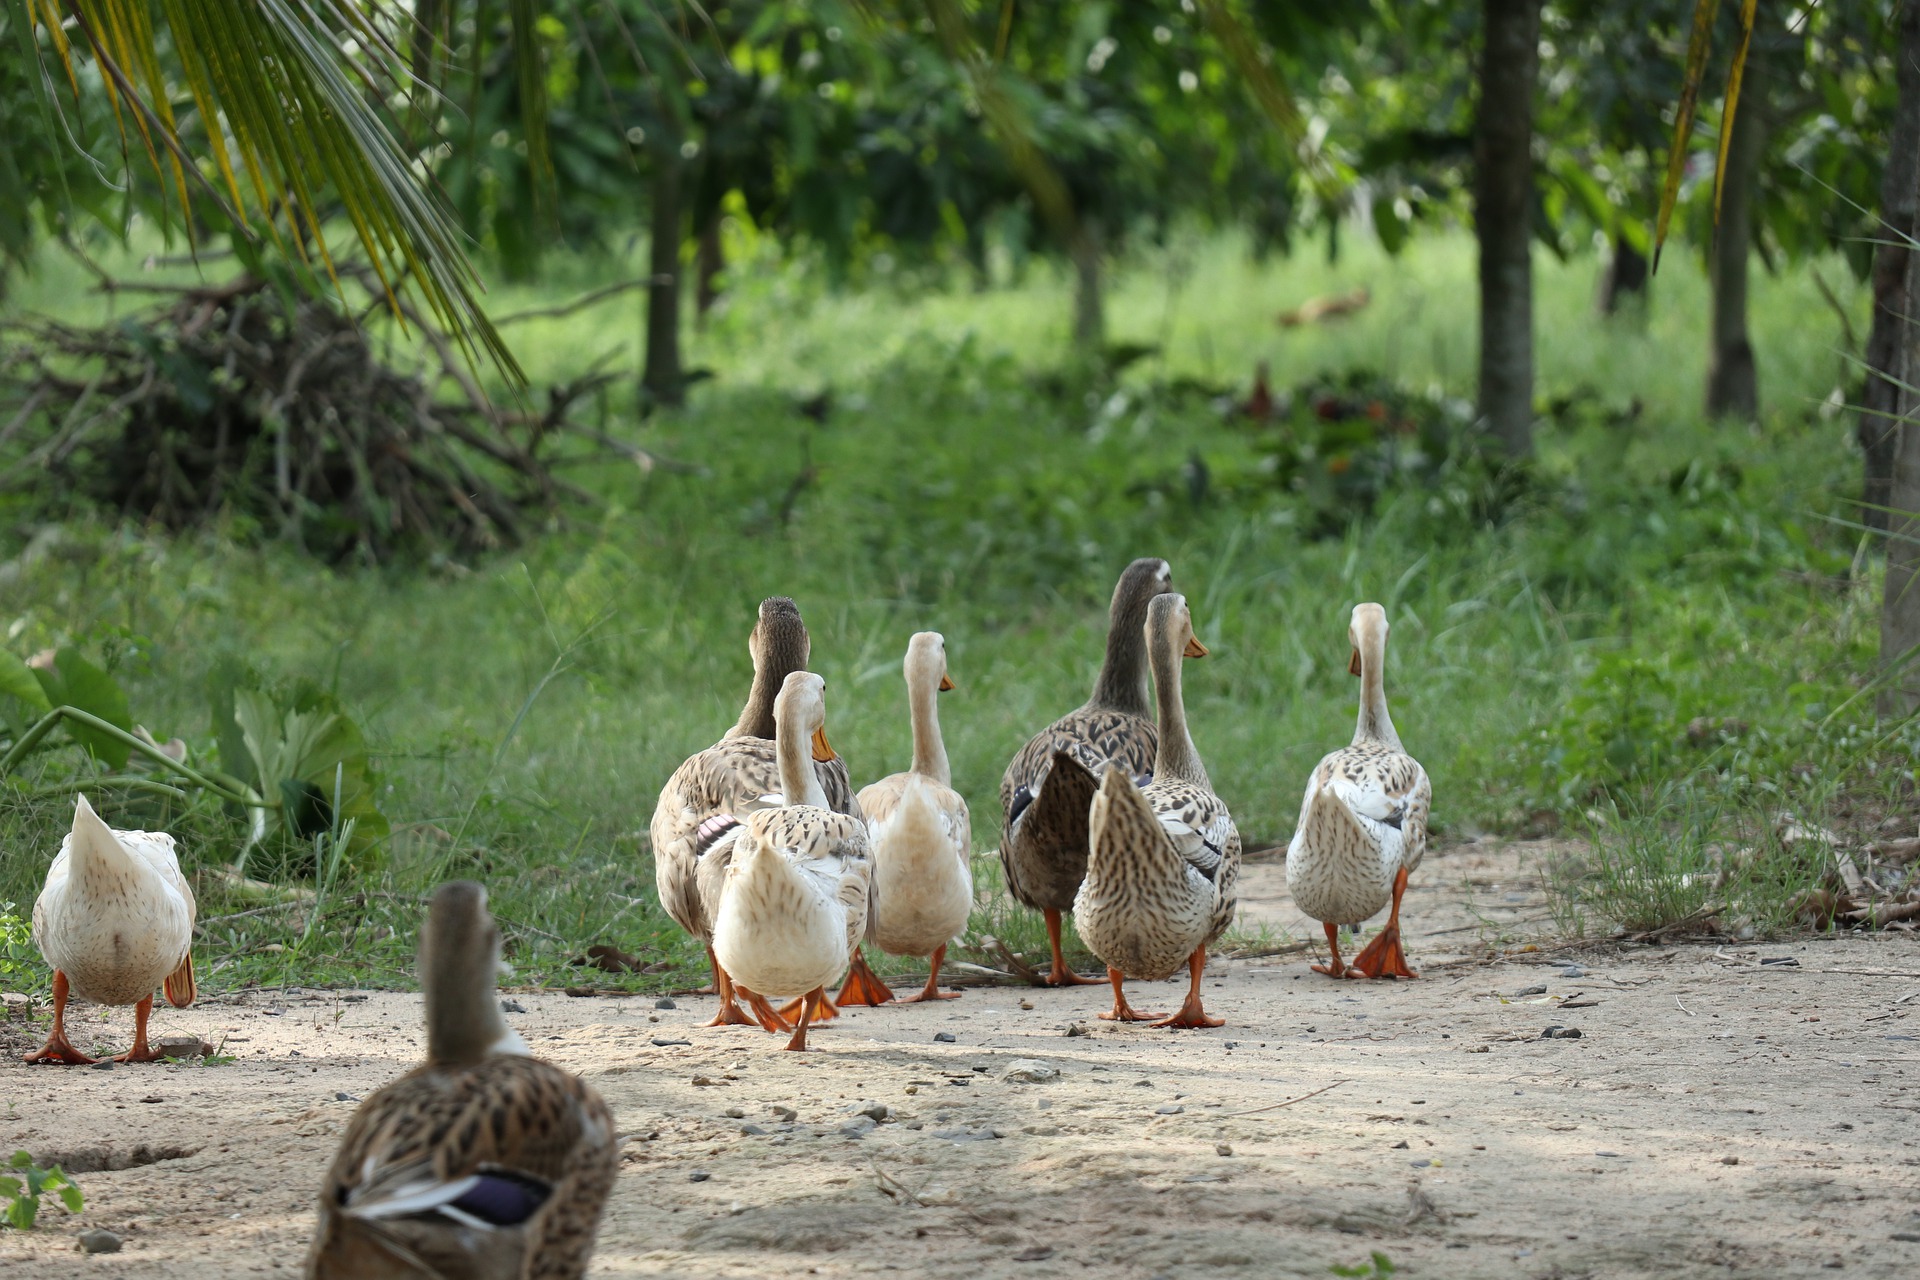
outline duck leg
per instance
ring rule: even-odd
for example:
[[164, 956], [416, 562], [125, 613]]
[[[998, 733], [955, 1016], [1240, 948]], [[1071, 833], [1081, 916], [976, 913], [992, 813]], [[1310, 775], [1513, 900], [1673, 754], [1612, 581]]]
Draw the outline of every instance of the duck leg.
[[1160, 1017], [1163, 1015], [1142, 1013], [1134, 1010], [1126, 1000], [1123, 989], [1124, 976], [1119, 969], [1108, 966], [1108, 976], [1114, 995], [1114, 1007], [1111, 1011], [1098, 1014], [1099, 1019], [1113, 1021], [1138, 1022], [1149, 1021]]
[[[755, 1020], [747, 1016], [739, 1007], [736, 1001], [736, 991], [729, 977], [721, 966], [709, 945], [707, 949], [714, 980], [713, 987], [719, 998], [719, 1008], [714, 1018], [704, 1026], [711, 1027], [732, 1025], [755, 1026]], [[784, 1024], [778, 1030], [788, 1030]]]
[[[778, 1016], [789, 1024], [798, 1022], [808, 1003], [806, 995], [789, 1001], [778, 1009]], [[830, 1020], [839, 1016], [839, 1010], [834, 1000], [823, 995], [812, 1011], [811, 1020], [816, 1023]]]
[[1051, 947], [1052, 967], [1044, 985], [1055, 987], [1078, 985], [1099, 985], [1099, 980], [1086, 978], [1074, 972], [1066, 964], [1061, 944], [1062, 915], [1061, 911], [1048, 909], [1043, 913]]
[[823, 987], [817, 987], [799, 999], [801, 1011], [796, 1028], [785, 1049], [791, 1051], [803, 1051], [807, 1048], [806, 1037], [809, 1024], [817, 1016], [819, 1011], [826, 1003]]
[[946, 946], [942, 945], [933, 954], [930, 961], [931, 970], [925, 988], [915, 995], [898, 998], [901, 1004], [918, 1002], [957, 999], [961, 997], [961, 992], [941, 992], [938, 987], [938, 980]]
[[1402, 946], [1398, 918], [1401, 902], [1408, 880], [1408, 872], [1403, 866], [1395, 875], [1389, 919], [1383, 930], [1354, 959], [1347, 976], [1373, 978], [1387, 976], [1412, 979], [1418, 976], [1408, 965]]
[[153, 998], [150, 993], [135, 1005], [135, 1038], [133, 1046], [126, 1052], [114, 1057], [114, 1061], [127, 1064], [159, 1061], [164, 1055], [149, 1045], [147, 1035], [148, 1024], [153, 1005]]
[[69, 997], [69, 983], [65, 974], [56, 968], [53, 975], [52, 989], [53, 997], [53, 1021], [49, 1036], [44, 1046], [38, 1052], [25, 1055], [24, 1061], [36, 1064], [46, 1063], [50, 1064], [85, 1065], [97, 1061], [73, 1047], [64, 1032], [64, 1009]]
[[868, 965], [860, 948], [856, 947], [853, 952], [848, 975], [834, 1002], [840, 1006], [858, 1003], [874, 1007], [894, 1000], [893, 992]]
[[1331, 957], [1330, 963], [1325, 965], [1315, 964], [1311, 966], [1312, 971], [1322, 973], [1335, 978], [1346, 976], [1347, 968], [1340, 956], [1338, 941], [1338, 925], [1327, 921], [1324, 926]]
[[1155, 1027], [1184, 1028], [1210, 1028], [1224, 1026], [1224, 1019], [1207, 1015], [1202, 1006], [1200, 987], [1206, 961], [1206, 949], [1204, 944], [1196, 949], [1189, 958], [1190, 988], [1181, 1007], [1175, 1014], [1149, 1024]]

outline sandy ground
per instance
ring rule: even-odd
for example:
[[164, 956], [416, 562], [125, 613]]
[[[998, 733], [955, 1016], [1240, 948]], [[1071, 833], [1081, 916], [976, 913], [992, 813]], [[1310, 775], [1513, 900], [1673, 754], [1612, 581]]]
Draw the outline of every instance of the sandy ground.
[[[630, 1140], [593, 1271], [598, 1277], [845, 1276], [884, 1272], [937, 1277], [1320, 1277], [1381, 1251], [1407, 1276], [1464, 1277], [1915, 1275], [1920, 1253], [1920, 942], [1911, 936], [1746, 946], [1596, 947], [1480, 962], [1486, 943], [1546, 914], [1530, 869], [1538, 848], [1477, 844], [1431, 855], [1407, 901], [1409, 948], [1422, 980], [1395, 985], [1334, 982], [1309, 972], [1304, 954], [1215, 963], [1204, 994], [1227, 1028], [1175, 1033], [1099, 1023], [1100, 990], [973, 989], [955, 1003], [854, 1012], [816, 1034], [817, 1053], [788, 1055], [757, 1030], [702, 1028], [713, 1001], [519, 995], [515, 1023], [539, 1053], [581, 1072], [607, 1096]], [[318, 1178], [357, 1098], [413, 1063], [420, 1044], [417, 995], [287, 992], [223, 998], [158, 1019], [160, 1028], [224, 1040], [232, 1066], [72, 1069], [0, 1064], [0, 1151], [22, 1147], [77, 1169], [89, 1204], [77, 1218], [50, 1207], [33, 1234], [0, 1230], [0, 1274], [222, 1277], [298, 1271]], [[1248, 867], [1245, 915], [1304, 934], [1277, 862]], [[129, 1014], [84, 1010], [77, 1039], [125, 1044]], [[122, 1253], [84, 1257], [73, 1240], [88, 1225], [124, 1234]], [[1178, 988], [1153, 984], [1134, 1002], [1170, 1008]], [[877, 1126], [856, 1113], [868, 1101], [888, 1110]], [[1550, 1024], [1579, 1030], [1580, 1038], [1540, 1038]]]

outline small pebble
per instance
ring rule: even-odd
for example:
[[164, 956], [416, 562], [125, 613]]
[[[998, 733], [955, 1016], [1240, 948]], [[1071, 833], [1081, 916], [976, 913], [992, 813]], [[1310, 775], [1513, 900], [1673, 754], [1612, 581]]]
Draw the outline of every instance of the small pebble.
[[109, 1071], [113, 1069], [115, 1065], [114, 1061], [110, 1058], [104, 1058], [91, 1064], [92, 1069], [105, 1071]]
[[1233, 1150], [1230, 1144], [1224, 1143], [1217, 1143], [1215, 1146], [1216, 1154], [1223, 1157], [1229, 1157], [1233, 1155]]
[[952, 1032], [936, 1032], [933, 1038], [934, 1042], [941, 1043], [956, 1043], [956, 1037]]
[[361, 1100], [359, 1096], [343, 1091], [338, 1091], [334, 1096], [336, 1101], [351, 1102], [357, 1102]]
[[501, 1011], [505, 1013], [525, 1013], [526, 1011], [523, 1005], [516, 1000], [504, 999], [500, 1001]]
[[652, 1037], [650, 1043], [656, 1047], [691, 1046], [692, 1041], [684, 1039], [674, 1039], [662, 1037]]
[[730, 1106], [725, 1108], [722, 1114], [727, 1118], [736, 1119], [744, 1119], [745, 1115], [745, 1111], [739, 1106]]
[[1620, 1158], [1620, 1153], [1613, 1151], [1601, 1150], [1594, 1153], [1596, 1157], [1603, 1158]]
[[1586, 969], [1578, 965], [1569, 965], [1561, 971], [1561, 976], [1566, 978], [1575, 979], [1587, 976], [1588, 972]]
[[1089, 1029], [1085, 1026], [1081, 1024], [1076, 1023], [1069, 1025], [1064, 1033], [1068, 1038], [1079, 1037], [1084, 1037], [1090, 1035]]
[[1430, 1167], [1432, 1162], [1428, 1159], [1417, 1159], [1410, 1161], [1411, 1167], [1418, 1168], [1423, 1168]]
[[1018, 1262], [1039, 1261], [1049, 1259], [1054, 1255], [1055, 1251], [1052, 1247], [1035, 1245], [1027, 1248], [1013, 1255], [1013, 1260]]
[[870, 1116], [862, 1115], [840, 1126], [838, 1132], [846, 1136], [854, 1138], [862, 1138], [876, 1127], [876, 1123]]
[[75, 1240], [77, 1249], [88, 1254], [114, 1253], [121, 1250], [123, 1242], [119, 1235], [111, 1231], [99, 1228], [92, 1228], [80, 1232]]
[[1159, 1115], [1177, 1115], [1184, 1113], [1184, 1107], [1176, 1104], [1169, 1104], [1157, 1108], [1155, 1113]]
[[1547, 993], [1547, 987], [1543, 984], [1526, 987], [1513, 993], [1514, 997], [1524, 997], [1536, 995], [1543, 995]]
[[745, 1136], [763, 1136], [768, 1132], [764, 1128], [749, 1122], [739, 1125], [739, 1132]]
[[1465, 1051], [1471, 1053], [1491, 1053], [1490, 1045], [1479, 1045], [1470, 1047]]
[[1035, 1007], [1031, 1001], [1024, 999], [1019, 1001], [1019, 1008], [1025, 1011], [1031, 1011]]
[[703, 1182], [710, 1180], [711, 1174], [707, 1171], [694, 1171], [687, 1175], [688, 1181], [696, 1183]]
[[1739, 1165], [1739, 1157], [1730, 1155], [1721, 1157], [1720, 1162], [1724, 1165]]
[[655, 1001], [654, 1008], [657, 1010], [672, 1010], [677, 1009], [677, 1005], [675, 1001], [670, 998], [662, 998]]
[[791, 1107], [779, 1104], [773, 1104], [769, 1110], [781, 1121], [792, 1122], [797, 1119], [797, 1111]]
[[1410, 1144], [1407, 1140], [1402, 1140], [1393, 1145], [1392, 1149], [1409, 1149]]
[[874, 1100], [865, 1100], [850, 1109], [857, 1115], [865, 1117], [877, 1124], [888, 1119], [891, 1114], [891, 1109], [887, 1105]]

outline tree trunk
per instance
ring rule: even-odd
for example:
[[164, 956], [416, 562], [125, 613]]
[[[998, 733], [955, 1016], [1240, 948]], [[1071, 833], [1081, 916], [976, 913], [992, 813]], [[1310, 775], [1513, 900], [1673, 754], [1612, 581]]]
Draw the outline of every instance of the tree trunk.
[[663, 147], [657, 154], [652, 197], [649, 256], [650, 278], [647, 300], [646, 356], [642, 388], [654, 404], [672, 407], [685, 403], [679, 339], [680, 305], [681, 186], [682, 166], [677, 150]]
[[1534, 192], [1531, 150], [1541, 0], [1485, 0], [1480, 93], [1475, 130], [1475, 220], [1479, 251], [1480, 322], [1479, 413], [1488, 431], [1510, 457], [1523, 459], [1532, 452], [1533, 347], [1531, 305], [1531, 222]]
[[726, 265], [721, 237], [721, 218], [718, 211], [701, 232], [697, 244], [696, 310], [697, 326], [704, 331], [706, 318], [719, 297], [717, 278]]
[[1597, 308], [1602, 315], [1612, 316], [1618, 314], [1625, 305], [1644, 309], [1647, 296], [1649, 279], [1649, 261], [1617, 230], [1612, 237], [1612, 256], [1603, 274]]
[[1906, 274], [1910, 253], [1905, 237], [1915, 234], [1920, 161], [1920, 3], [1909, 1], [1902, 12], [1899, 51], [1895, 60], [1898, 98], [1881, 185], [1880, 242], [1876, 249], [1872, 277], [1874, 306], [1864, 360], [1868, 370], [1862, 392], [1857, 435], [1864, 455], [1863, 522], [1873, 529], [1886, 530], [1896, 439], [1893, 417], [1899, 413], [1900, 391], [1891, 378], [1899, 378], [1901, 337], [1905, 322]]
[[[1920, 419], [1920, 395], [1912, 390], [1897, 390], [1895, 400], [1894, 444], [1888, 508], [1889, 527], [1879, 657], [1883, 668], [1892, 668], [1920, 643]], [[1891, 316], [1896, 331], [1891, 374], [1909, 388], [1920, 387], [1920, 320], [1913, 307], [1920, 299], [1920, 253], [1909, 253]], [[1920, 662], [1908, 661], [1883, 687], [1877, 702], [1882, 716], [1903, 717], [1920, 708]], [[1920, 192], [1911, 181], [1906, 199], [1920, 207]]]
[[1705, 406], [1708, 416], [1753, 419], [1758, 413], [1757, 366], [1747, 327], [1749, 265], [1753, 240], [1753, 201], [1759, 165], [1766, 142], [1766, 79], [1757, 44], [1746, 62], [1743, 87], [1727, 155], [1727, 170], [1722, 185], [1720, 217], [1709, 253], [1711, 300], [1710, 354]]
[[1076, 348], [1086, 354], [1096, 354], [1103, 350], [1105, 340], [1103, 286], [1103, 240], [1097, 219], [1082, 216], [1075, 227], [1070, 252], [1075, 271], [1074, 322], [1073, 335]]

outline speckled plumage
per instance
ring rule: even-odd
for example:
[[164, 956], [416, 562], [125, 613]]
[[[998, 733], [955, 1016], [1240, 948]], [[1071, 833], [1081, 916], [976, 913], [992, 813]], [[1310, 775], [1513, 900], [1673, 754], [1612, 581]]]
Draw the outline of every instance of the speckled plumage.
[[1193, 976], [1193, 988], [1181, 1013], [1167, 1020], [1167, 1026], [1219, 1025], [1201, 1012], [1197, 986], [1207, 947], [1228, 927], [1234, 912], [1242, 843], [1228, 808], [1213, 789], [1188, 731], [1179, 678], [1183, 656], [1204, 657], [1207, 651], [1195, 640], [1187, 601], [1177, 594], [1164, 594], [1153, 600], [1145, 626], [1158, 704], [1160, 736], [1153, 781], [1142, 789], [1119, 767], [1108, 770], [1091, 805], [1089, 866], [1073, 907], [1081, 938], [1108, 967], [1115, 989], [1115, 1018], [1133, 1018], [1120, 990], [1120, 978], [1159, 980], [1187, 965]]
[[421, 968], [427, 1003], [429, 1061], [367, 1097], [356, 1111], [321, 1189], [318, 1228], [306, 1269], [310, 1280], [571, 1280], [585, 1276], [604, 1203], [618, 1170], [613, 1116], [597, 1092], [558, 1066], [525, 1056], [525, 1045], [501, 1021], [493, 978], [498, 962], [498, 938], [479, 885], [456, 881], [436, 891], [422, 943]]
[[1145, 691], [1146, 662], [1141, 633], [1150, 600], [1172, 588], [1167, 562], [1148, 558], [1134, 561], [1119, 579], [1112, 598], [1106, 656], [1090, 700], [1037, 733], [1008, 764], [999, 790], [1003, 819], [1000, 853], [1010, 894], [1031, 909], [1052, 912], [1070, 911], [1087, 866], [1089, 806], [1100, 779], [1112, 765], [1135, 777], [1150, 771], [1159, 742]]

